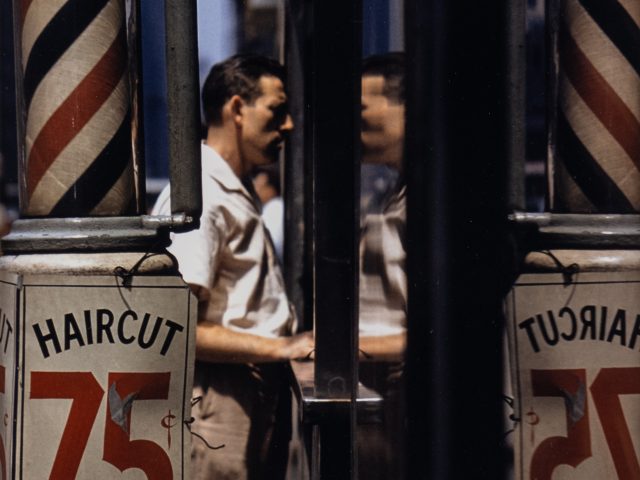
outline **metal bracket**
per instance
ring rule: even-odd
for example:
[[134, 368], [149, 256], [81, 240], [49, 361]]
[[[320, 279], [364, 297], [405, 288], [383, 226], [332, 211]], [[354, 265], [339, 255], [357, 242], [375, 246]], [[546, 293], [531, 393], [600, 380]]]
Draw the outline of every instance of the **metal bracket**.
[[526, 237], [536, 245], [540, 245], [548, 249], [569, 249], [573, 248], [582, 249], [640, 249], [640, 215], [630, 214], [569, 214], [516, 212], [508, 216], [509, 221], [522, 228], [529, 230]]
[[[319, 424], [326, 421], [331, 421], [337, 412], [348, 412], [351, 402], [351, 398], [323, 398], [316, 395], [314, 384], [314, 362], [309, 361], [305, 362], [295, 361], [290, 363], [294, 379], [293, 383], [294, 393], [299, 403], [300, 421], [305, 424]], [[377, 393], [359, 383], [356, 404], [357, 424], [366, 424], [381, 423], [383, 412], [383, 398]]]
[[190, 227], [197, 221], [183, 213], [163, 216], [102, 217], [62, 218], [20, 219], [13, 223], [11, 233], [0, 241], [0, 248], [4, 254], [14, 254], [44, 252], [97, 251], [149, 250], [155, 247], [159, 248], [169, 245], [169, 230], [179, 231]]

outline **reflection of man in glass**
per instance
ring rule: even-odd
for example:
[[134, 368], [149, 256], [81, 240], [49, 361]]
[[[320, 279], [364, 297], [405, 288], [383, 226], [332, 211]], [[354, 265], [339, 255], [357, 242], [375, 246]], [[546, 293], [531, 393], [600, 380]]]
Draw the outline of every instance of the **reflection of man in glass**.
[[402, 53], [392, 53], [369, 57], [363, 62], [362, 93], [362, 159], [364, 163], [382, 164], [398, 170], [400, 175], [397, 185], [388, 192], [381, 212], [367, 215], [364, 219], [360, 245], [361, 263], [360, 290], [360, 348], [374, 360], [401, 360], [404, 350], [405, 336], [407, 287], [406, 282], [404, 237], [406, 213], [405, 189], [402, 172], [404, 133], [404, 63]]
[[402, 409], [401, 392], [402, 362], [406, 340], [406, 314], [407, 284], [405, 266], [406, 189], [402, 172], [405, 123], [404, 56], [399, 52], [365, 58], [362, 73], [362, 162], [385, 165], [399, 172], [399, 182], [387, 193], [380, 212], [367, 214], [363, 221], [360, 245], [360, 349], [362, 353], [359, 374], [362, 383], [383, 395], [385, 402], [382, 425], [362, 427], [360, 431], [359, 464], [360, 478], [400, 478], [401, 470]]

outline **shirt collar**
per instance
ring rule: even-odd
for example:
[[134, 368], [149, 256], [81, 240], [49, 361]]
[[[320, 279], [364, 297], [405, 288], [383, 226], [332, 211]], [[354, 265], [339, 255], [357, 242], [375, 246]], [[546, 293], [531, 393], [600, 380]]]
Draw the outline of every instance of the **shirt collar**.
[[241, 193], [251, 200], [252, 198], [250, 194], [225, 160], [211, 147], [203, 143], [201, 151], [202, 153], [202, 164], [203, 174], [210, 177], [222, 186], [225, 190], [234, 191]]

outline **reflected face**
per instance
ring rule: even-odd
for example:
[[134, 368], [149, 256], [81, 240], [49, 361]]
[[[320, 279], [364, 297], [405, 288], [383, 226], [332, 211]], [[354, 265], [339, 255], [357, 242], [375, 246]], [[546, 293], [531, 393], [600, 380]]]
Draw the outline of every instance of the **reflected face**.
[[362, 125], [361, 135], [362, 149], [362, 159], [364, 163], [383, 164], [400, 169], [402, 162], [405, 127], [404, 125], [405, 105], [385, 95], [385, 78], [381, 75], [367, 75], [362, 78], [362, 111], [361, 115]]
[[293, 129], [293, 123], [288, 108], [287, 97], [281, 80], [272, 76], [264, 76], [259, 79], [259, 84], [262, 94], [252, 102], [243, 104], [242, 109], [243, 120], [240, 149], [248, 164], [255, 166], [271, 164], [277, 160], [287, 134]]

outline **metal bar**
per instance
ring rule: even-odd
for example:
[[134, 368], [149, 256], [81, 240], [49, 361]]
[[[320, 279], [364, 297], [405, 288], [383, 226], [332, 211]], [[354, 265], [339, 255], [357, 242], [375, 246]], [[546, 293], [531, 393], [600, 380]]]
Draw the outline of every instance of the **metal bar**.
[[0, 166], [2, 170], [0, 173], [0, 201], [5, 203], [6, 173], [6, 160], [9, 148], [9, 144], [7, 132], [14, 122], [5, 122], [6, 113], [11, 107], [6, 95], [9, 90], [10, 78], [6, 71], [7, 64], [12, 64], [13, 55], [8, 53], [9, 48], [13, 43], [10, 39], [13, 33], [11, 8], [12, 6], [11, 2], [2, 2], [0, 5], [0, 112]]
[[505, 19], [503, 24], [506, 31], [507, 50], [506, 55], [506, 81], [505, 124], [504, 129], [507, 154], [509, 160], [507, 166], [507, 186], [509, 209], [523, 211], [526, 207], [525, 196], [525, 119], [526, 51], [526, 5], [524, 1], [509, 1], [505, 9]]
[[132, 137], [135, 185], [136, 195], [136, 212], [142, 214], [147, 211], [146, 202], [146, 177], [144, 123], [144, 117], [143, 100], [144, 96], [143, 75], [143, 58], [142, 43], [143, 29], [141, 0], [132, 0], [132, 4], [128, 27], [129, 67], [130, 82], [132, 86]]
[[165, 0], [165, 7], [167, 90], [169, 162], [171, 185], [171, 204], [173, 213], [185, 213], [189, 221], [198, 222], [202, 209], [201, 167], [199, 134], [200, 128], [197, 32], [197, 19], [196, 0]]
[[412, 479], [501, 478], [501, 330], [502, 274], [499, 261], [505, 256], [506, 181], [505, 112], [503, 107], [505, 82], [504, 2], [432, 0], [424, 2], [407, 2], [405, 22], [408, 64], [407, 81], [406, 169], [407, 173], [407, 268], [408, 278], [407, 413], [408, 435], [406, 453], [407, 471]]
[[70, 251], [116, 251], [150, 251], [159, 249], [167, 245], [168, 241], [167, 229], [179, 229], [185, 226], [185, 214], [177, 214], [169, 216], [86, 217], [27, 219], [16, 220], [13, 224], [11, 233], [0, 240], [1, 252], [14, 254], [27, 253], [38, 253]]
[[548, 155], [546, 160], [547, 166], [547, 193], [546, 204], [551, 211], [556, 211], [557, 207], [556, 188], [554, 180], [555, 174], [555, 168], [557, 121], [558, 87], [558, 76], [559, 66], [557, 60], [557, 45], [559, 18], [559, 0], [546, 0], [545, 5], [545, 17], [546, 57], [547, 61], [546, 70], [546, 86], [547, 94], [546, 109], [547, 139], [548, 145], [547, 149]]
[[14, 68], [13, 72], [15, 101], [14, 105], [15, 109], [15, 135], [18, 175], [17, 174], [18, 184], [19, 206], [21, 212], [26, 200], [26, 164], [24, 140], [25, 136], [25, 116], [23, 95], [22, 88], [22, 56], [20, 47], [21, 43], [21, 19], [20, 21], [21, 3], [19, 0], [13, 0], [12, 4], [13, 34], [13, 56]]
[[284, 273], [288, 296], [295, 306], [302, 328], [306, 330], [311, 329], [312, 315], [305, 315], [307, 305], [311, 306], [310, 294], [311, 290], [310, 275], [305, 275], [308, 270], [309, 257], [305, 255], [305, 233], [312, 230], [305, 220], [306, 191], [312, 191], [305, 188], [305, 184], [310, 182], [310, 175], [305, 175], [310, 161], [310, 156], [305, 155], [305, 96], [304, 73], [304, 53], [305, 41], [304, 6], [302, 2], [294, 0], [287, 0], [285, 4], [285, 62], [287, 69], [287, 86], [290, 110], [295, 127], [286, 144], [284, 187], [285, 215], [285, 225]]
[[360, 79], [362, 6], [360, 1], [348, 2], [328, 0], [321, 2], [313, 2], [311, 67], [312, 79], [311, 92], [313, 131], [315, 266], [315, 333], [316, 345], [315, 394], [320, 398], [350, 398], [349, 414], [334, 413], [329, 420], [319, 425], [320, 437], [320, 478], [357, 478], [355, 436], [357, 384], [358, 306], [358, 259], [357, 252], [359, 225], [358, 211], [359, 197]]
[[603, 249], [636, 249], [640, 243], [640, 215], [630, 214], [566, 214], [544, 213], [517, 213], [509, 216], [509, 220], [519, 229], [523, 232], [522, 241], [527, 250], [556, 248]]

